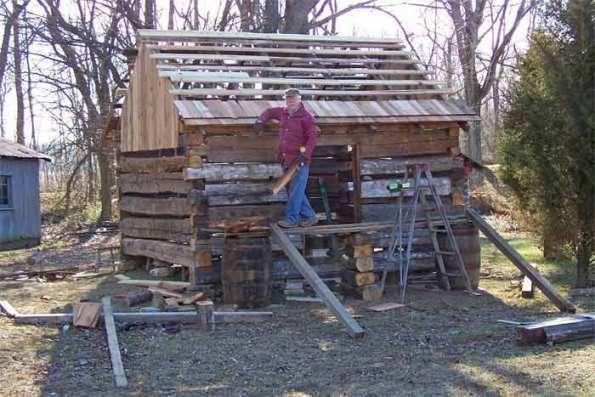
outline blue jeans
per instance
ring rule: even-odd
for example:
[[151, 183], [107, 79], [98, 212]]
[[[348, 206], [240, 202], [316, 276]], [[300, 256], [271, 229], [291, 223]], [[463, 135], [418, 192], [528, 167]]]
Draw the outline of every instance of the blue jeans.
[[298, 224], [301, 219], [311, 219], [315, 217], [315, 213], [310, 204], [306, 195], [306, 190], [309, 173], [309, 166], [305, 165], [299, 168], [293, 179], [287, 188], [288, 198], [285, 210], [285, 216], [286, 220], [294, 224]]

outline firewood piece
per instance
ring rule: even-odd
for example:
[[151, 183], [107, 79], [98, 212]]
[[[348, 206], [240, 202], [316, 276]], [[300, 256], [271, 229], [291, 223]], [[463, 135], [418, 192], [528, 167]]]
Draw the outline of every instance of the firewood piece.
[[175, 292], [168, 289], [157, 287], [150, 287], [149, 290], [150, 291], [154, 294], [156, 293], [160, 294], [165, 297], [172, 298], [183, 299], [184, 295], [180, 293]]
[[342, 257], [344, 258], [343, 263], [344, 267], [351, 270], [356, 270], [360, 272], [369, 272], [374, 270], [374, 261], [373, 257], [368, 257], [348, 258]]
[[344, 270], [342, 276], [342, 281], [350, 285], [360, 287], [365, 285], [374, 284], [376, 280], [376, 275], [372, 272], [357, 272], [349, 270]]
[[101, 309], [102, 305], [98, 303], [87, 302], [84, 302], [73, 305], [73, 325], [76, 327], [92, 328], [96, 328], [98, 324], [101, 313]]
[[125, 305], [129, 307], [133, 306], [150, 301], [153, 297], [153, 293], [149, 290], [145, 289], [134, 291], [124, 296], [123, 301]]
[[347, 284], [342, 284], [345, 293], [356, 297], [365, 301], [372, 301], [381, 299], [383, 295], [382, 287], [378, 284], [373, 284], [361, 286], [355, 286]]
[[197, 292], [196, 294], [189, 296], [183, 297], [182, 302], [185, 305], [190, 305], [196, 302], [207, 298], [204, 292]]
[[209, 300], [204, 301], [200, 301], [196, 303], [197, 308], [200, 319], [201, 326], [206, 329], [210, 330], [214, 330], [215, 325], [214, 308], [213, 302]]
[[104, 318], [105, 325], [112, 364], [113, 372], [115, 377], [116, 385], [119, 387], [127, 387], [128, 383], [125, 374], [120, 352], [112, 308], [111, 303], [111, 298], [108, 296], [102, 299]]
[[275, 183], [272, 189], [273, 195], [275, 195], [285, 188], [286, 185], [292, 180], [294, 176], [297, 173], [299, 166], [297, 162], [291, 166]]
[[373, 311], [376, 312], [382, 312], [399, 308], [406, 307], [406, 305], [404, 304], [397, 303], [391, 302], [387, 302], [389, 303], [385, 303], [373, 306], [368, 307], [367, 310]]
[[157, 267], [150, 270], [149, 273], [152, 277], [161, 278], [167, 277], [171, 275], [173, 270], [169, 267]]
[[355, 245], [348, 247], [347, 251], [348, 255], [352, 256], [354, 258], [369, 257], [373, 255], [373, 246], [370, 244], [364, 244], [362, 245]]
[[5, 313], [8, 317], [13, 318], [17, 317], [19, 314], [16, 310], [8, 301], [4, 300], [0, 300], [0, 310]]
[[533, 298], [534, 294], [534, 285], [530, 278], [528, 276], [524, 276], [524, 278], [522, 284], [521, 296], [528, 299]]

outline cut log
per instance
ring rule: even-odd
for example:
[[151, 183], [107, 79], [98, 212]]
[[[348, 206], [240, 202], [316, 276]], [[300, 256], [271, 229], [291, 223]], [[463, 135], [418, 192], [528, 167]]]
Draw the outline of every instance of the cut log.
[[524, 276], [522, 284], [521, 295], [524, 298], [528, 299], [533, 298], [534, 294], [534, 287], [533, 283], [529, 277], [528, 276]]
[[208, 182], [242, 180], [263, 180], [280, 177], [283, 173], [282, 167], [278, 164], [263, 164], [259, 163], [253, 164], [229, 164], [205, 163], [199, 168], [185, 168], [185, 179], [203, 179]]
[[101, 311], [102, 305], [98, 303], [84, 302], [73, 305], [73, 325], [76, 327], [92, 328], [96, 328], [98, 324], [101, 315]]
[[473, 209], [468, 208], [467, 212], [473, 222], [496, 247], [524, 274], [530, 278], [537, 286], [561, 311], [575, 313], [576, 309], [572, 303], [560, 295], [546, 278], [544, 277], [532, 266], [511, 246]]
[[359, 272], [370, 272], [374, 270], [374, 259], [370, 255], [366, 257], [350, 258], [343, 261], [343, 265], [348, 269], [352, 270], [356, 270]]
[[395, 309], [400, 308], [406, 307], [406, 305], [404, 304], [389, 302], [390, 303], [385, 303], [373, 306], [368, 307], [367, 310], [378, 312], [382, 312]]
[[190, 305], [196, 302], [207, 298], [204, 292], [199, 292], [191, 296], [185, 296], [181, 302], [185, 305]]
[[135, 174], [124, 174], [120, 176], [119, 184], [120, 190], [122, 194], [130, 193], [153, 194], [161, 193], [188, 194], [192, 188], [191, 184], [183, 179], [183, 173], [178, 173], [144, 174], [133, 173]]
[[141, 289], [143, 290], [134, 291], [126, 295], [120, 296], [115, 296], [112, 298], [120, 300], [128, 307], [132, 307], [133, 306], [151, 301], [152, 297], [152, 292], [146, 289]]
[[356, 286], [359, 287], [376, 283], [376, 277], [375, 273], [370, 271], [368, 272], [360, 272], [345, 270], [342, 275], [342, 282], [352, 286]]
[[177, 293], [173, 291], [164, 288], [156, 287], [149, 287], [149, 291], [151, 291], [155, 296], [155, 294], [159, 294], [165, 297], [171, 298], [182, 299], [184, 298], [184, 295], [180, 293]]
[[109, 296], [102, 298], [102, 300], [105, 326], [107, 335], [108, 345], [110, 353], [113, 371], [115, 377], [116, 385], [119, 387], [127, 387], [128, 383], [125, 374], [120, 352], [117, 335], [111, 303], [111, 298]]

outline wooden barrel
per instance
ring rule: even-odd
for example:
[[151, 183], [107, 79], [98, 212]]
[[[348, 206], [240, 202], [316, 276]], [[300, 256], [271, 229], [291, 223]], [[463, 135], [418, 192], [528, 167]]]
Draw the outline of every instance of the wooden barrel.
[[272, 282], [272, 256], [270, 236], [243, 237], [226, 237], [224, 241], [224, 247], [221, 270], [224, 302], [230, 304], [236, 304], [242, 308], [254, 308], [268, 306], [271, 300]]
[[[481, 254], [480, 247], [479, 232], [477, 228], [470, 222], [452, 224], [453, 232], [469, 277], [472, 289], [476, 289], [479, 285]], [[445, 263], [445, 268], [448, 273], [459, 273], [455, 256], [443, 256]], [[452, 289], [465, 289], [465, 282], [463, 276], [449, 276], [449, 282]], [[439, 233], [438, 239], [441, 249], [450, 251], [451, 249], [448, 239], [445, 233]]]

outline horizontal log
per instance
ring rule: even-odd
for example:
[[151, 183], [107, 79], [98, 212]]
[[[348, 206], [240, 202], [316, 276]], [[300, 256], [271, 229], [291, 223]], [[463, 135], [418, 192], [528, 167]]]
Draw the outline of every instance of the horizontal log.
[[271, 220], [279, 219], [284, 215], [285, 204], [276, 204], [257, 205], [222, 206], [210, 206], [208, 209], [208, 217], [209, 221], [217, 221], [219, 220], [252, 217], [257, 216], [263, 216]]
[[[354, 89], [348, 90], [300, 89], [301, 96], [338, 96], [342, 97], [346, 96], [353, 97], [361, 96], [368, 97], [401, 97], [424, 96], [433, 96], [450, 95], [454, 93], [452, 89], [426, 89], [421, 89], [365, 90], [360, 90]], [[276, 97], [284, 95], [285, 90], [271, 89], [235, 89], [200, 88], [196, 89], [169, 89], [170, 95], [185, 97], [216, 96], [234, 96], [238, 97], [253, 96], [274, 96]]]
[[462, 168], [463, 164], [462, 160], [452, 158], [451, 156], [445, 155], [434, 155], [432, 156], [423, 156], [411, 157], [411, 156], [389, 159], [365, 159], [361, 161], [361, 175], [403, 174], [408, 165], [422, 163], [430, 164], [429, 165], [432, 172], [437, 172], [448, 171], [453, 169]]
[[207, 184], [205, 187], [205, 192], [209, 205], [217, 205], [254, 204], [276, 202], [283, 202], [287, 200], [287, 195], [284, 190], [275, 195], [272, 194], [272, 183], [267, 183], [257, 182], [255, 183], [238, 183], [216, 184]]
[[121, 156], [118, 162], [118, 168], [121, 173], [163, 173], [180, 171], [181, 172], [186, 162], [185, 156], [152, 157], [147, 158], [129, 157]]
[[287, 66], [271, 66], [237, 65], [211, 65], [207, 64], [189, 65], [184, 65], [174, 64], [172, 65], [164, 64], [157, 65], [158, 70], [177, 70], [200, 71], [243, 71], [248, 72], [252, 71], [277, 73], [280, 74], [292, 73], [309, 74], [307, 73], [334, 76], [367, 75], [372, 76], [376, 75], [389, 76], [393, 75], [398, 76], [424, 76], [429, 73], [423, 70], [409, 69], [376, 69], [360, 67], [346, 68], [327, 68], [309, 67]]
[[361, 151], [360, 157], [363, 159], [385, 157], [401, 157], [405, 155], [413, 156], [427, 154], [445, 154], [450, 153], [450, 148], [459, 146], [458, 138], [451, 138], [433, 139], [435, 140], [404, 143], [371, 145], [363, 142], [360, 147]]
[[205, 264], [201, 259], [200, 253], [193, 250], [190, 246], [154, 240], [127, 238], [122, 238], [122, 245], [123, 253], [127, 255], [148, 257], [161, 260], [169, 263], [192, 267], [200, 267], [211, 264]]
[[[234, 46], [226, 46], [216, 45], [206, 46], [160, 45], [152, 45], [149, 47], [161, 53], [177, 52], [182, 53], [227, 53], [231, 52], [236, 53], [253, 53], [260, 54], [265, 53], [322, 55], [346, 55], [350, 56], [359, 55], [367, 56], [400, 57], [410, 57], [412, 52], [396, 50], [371, 50], [351, 49], [347, 50], [341, 49], [299, 48], [260, 47]], [[165, 75], [162, 77], [168, 77], [173, 75]]]
[[138, 173], [124, 174], [120, 176], [119, 181], [120, 192], [124, 194], [129, 193], [152, 194], [166, 193], [183, 194], [188, 194], [192, 185], [183, 179], [183, 173], [178, 173], [141, 174]]
[[125, 195], [120, 198], [120, 210], [126, 212], [133, 214], [145, 215], [164, 216], [168, 215], [175, 216], [188, 216], [191, 212], [191, 206], [189, 200], [186, 198], [178, 198], [174, 197], [164, 198], [152, 198], [128, 196]]
[[186, 243], [190, 242], [192, 235], [192, 229], [190, 219], [170, 218], [148, 218], [126, 217], [120, 220], [120, 229], [123, 236], [153, 239], [168, 240]]
[[[361, 186], [362, 198], [391, 197], [398, 197], [400, 193], [396, 192], [391, 192], [387, 190], [387, 186], [391, 183], [395, 181], [395, 179], [377, 179], [379, 180], [366, 181], [362, 181]], [[449, 177], [434, 177], [433, 179], [434, 185], [439, 195], [443, 196], [451, 194], [451, 182]], [[405, 189], [402, 195], [409, 197], [413, 196], [415, 190], [411, 189]], [[412, 178], [407, 180], [402, 180], [402, 182], [408, 182], [412, 184], [415, 182]], [[427, 180], [423, 179], [422, 184], [423, 186], [427, 186]]]
[[185, 179], [204, 179], [208, 182], [217, 181], [244, 180], [260, 180], [280, 177], [284, 172], [280, 164], [228, 164], [204, 163], [202, 167], [198, 168], [186, 168], [184, 173]]

